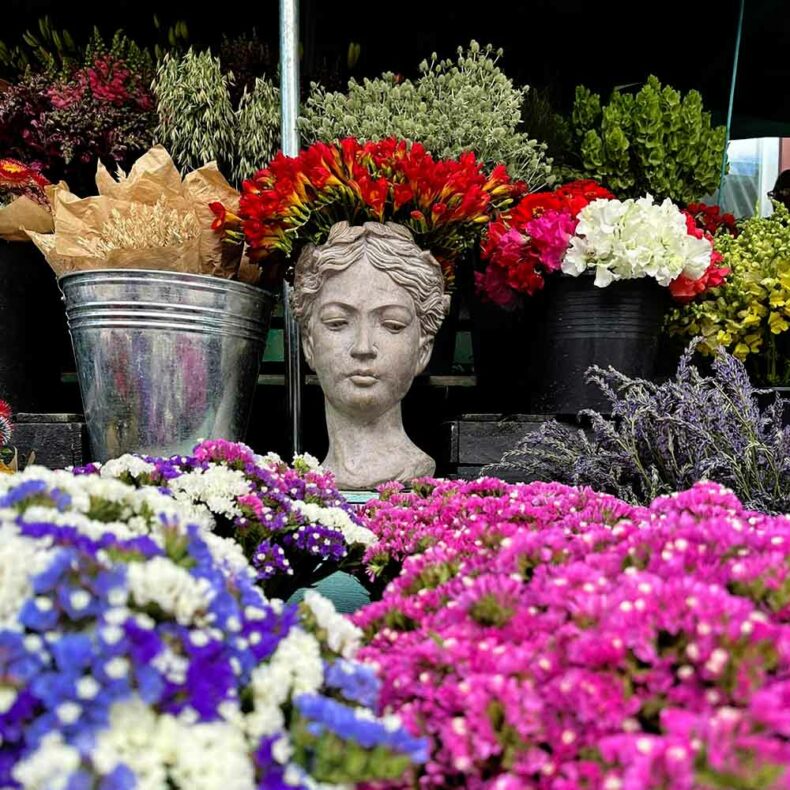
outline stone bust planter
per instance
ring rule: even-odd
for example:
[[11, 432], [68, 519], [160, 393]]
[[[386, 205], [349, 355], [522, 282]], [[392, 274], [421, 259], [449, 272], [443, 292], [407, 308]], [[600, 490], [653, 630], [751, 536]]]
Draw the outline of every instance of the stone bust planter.
[[367, 222], [359, 227], [341, 221], [332, 227], [325, 245], [305, 247], [297, 261], [293, 294], [294, 313], [301, 326], [306, 360], [316, 373], [324, 393], [329, 446], [323, 465], [334, 473], [340, 489], [365, 490], [390, 480], [404, 481], [435, 472], [435, 462], [409, 439], [402, 424], [401, 403], [415, 376], [424, 369], [430, 359], [434, 338], [450, 306], [440, 265], [430, 253], [419, 248], [409, 230], [395, 223]]

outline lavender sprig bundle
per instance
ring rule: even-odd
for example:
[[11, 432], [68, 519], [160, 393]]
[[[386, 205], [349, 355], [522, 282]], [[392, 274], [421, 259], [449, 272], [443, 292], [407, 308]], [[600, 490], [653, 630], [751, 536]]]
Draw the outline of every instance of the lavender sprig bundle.
[[485, 473], [509, 479], [555, 481], [575, 485], [588, 485], [599, 491], [612, 493], [630, 502], [647, 504], [656, 497], [689, 487], [699, 480], [711, 479], [730, 487], [748, 508], [769, 513], [790, 513], [790, 426], [783, 428], [782, 419], [786, 403], [778, 398], [769, 407], [761, 410], [755, 390], [741, 361], [722, 351], [713, 361], [711, 375], [703, 375], [691, 362], [694, 344], [684, 354], [674, 379], [662, 384], [630, 378], [611, 369], [590, 368], [587, 378], [601, 388], [612, 404], [611, 419], [589, 410], [581, 413], [591, 419], [591, 434], [554, 421], [548, 422], [535, 433], [524, 437], [515, 449], [506, 453], [500, 462], [486, 467]]
[[404, 775], [413, 761], [425, 759], [425, 743], [408, 735], [394, 716], [377, 717], [378, 683], [371, 670], [353, 659], [362, 634], [317, 593], [309, 592], [300, 608], [265, 598], [239, 545], [211, 533], [211, 518], [151, 486], [138, 489], [119, 481], [30, 467], [23, 473], [0, 478], [0, 782], [1, 787], [208, 790], [257, 790], [292, 787], [310, 790]]
[[158, 458], [127, 455], [109, 462], [102, 467], [92, 465], [75, 471], [79, 473], [97, 473], [106, 478], [116, 478], [137, 486], [155, 486], [204, 513], [212, 519], [216, 533], [236, 540], [258, 572], [258, 579], [267, 595], [286, 599], [299, 588], [309, 586], [336, 571], [357, 569], [365, 549], [375, 539], [336, 488], [332, 474], [320, 469], [316, 460], [308, 455], [296, 456], [291, 467], [275, 455], [259, 456], [245, 445], [219, 440], [201, 442], [190, 456]]

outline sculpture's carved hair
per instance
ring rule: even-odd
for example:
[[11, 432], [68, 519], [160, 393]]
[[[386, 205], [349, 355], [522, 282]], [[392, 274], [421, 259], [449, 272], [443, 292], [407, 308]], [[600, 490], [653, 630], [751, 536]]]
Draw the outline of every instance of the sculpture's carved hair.
[[366, 222], [361, 226], [350, 226], [346, 221], [333, 224], [325, 244], [318, 246], [310, 245], [303, 250], [296, 264], [294, 289], [291, 298], [294, 314], [304, 331], [309, 323], [315, 299], [327, 278], [345, 270], [365, 257], [373, 267], [386, 273], [412, 296], [423, 336], [432, 337], [436, 334], [449, 308], [449, 296], [444, 291], [444, 278], [440, 265], [430, 252], [419, 249], [409, 229], [395, 223]]

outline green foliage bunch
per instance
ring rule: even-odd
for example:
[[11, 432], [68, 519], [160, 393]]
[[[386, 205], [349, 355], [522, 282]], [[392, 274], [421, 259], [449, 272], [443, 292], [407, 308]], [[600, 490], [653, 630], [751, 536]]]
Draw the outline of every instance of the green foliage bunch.
[[748, 219], [740, 224], [740, 234], [736, 237], [725, 234], [716, 237], [715, 245], [730, 273], [724, 285], [710, 290], [694, 301], [675, 309], [669, 317], [670, 333], [690, 337], [701, 336], [700, 350], [712, 354], [718, 345], [727, 348], [739, 359], [746, 363], [755, 379], [764, 384], [775, 385], [790, 384], [790, 212], [781, 203], [774, 203], [774, 213], [769, 217]]
[[49, 16], [40, 17], [34, 30], [26, 30], [20, 43], [10, 45], [0, 40], [0, 67], [9, 78], [16, 80], [28, 71], [42, 72], [54, 77], [68, 76], [75, 69], [92, 65], [97, 57], [109, 56], [114, 60], [122, 61], [136, 73], [153, 74], [155, 64], [168, 51], [182, 50], [188, 39], [189, 32], [185, 21], [179, 20], [165, 29], [155, 14], [153, 22], [157, 37], [163, 40], [155, 42], [153, 53], [147, 48], [140, 46], [122, 30], [117, 30], [108, 42], [96, 25], [86, 41], [75, 40], [68, 29], [56, 27]]
[[269, 161], [279, 146], [279, 90], [265, 77], [257, 78], [252, 90], [243, 92], [236, 107], [230, 97], [235, 75], [223, 70], [220, 59], [213, 56], [210, 51], [196, 52], [190, 48], [184, 55], [166, 55], [160, 63], [153, 86], [158, 112], [157, 140], [164, 145], [183, 172], [195, 169], [215, 159], [223, 171], [238, 182], [250, 176]]
[[725, 126], [712, 127], [710, 113], [704, 111], [701, 95], [693, 89], [683, 97], [678, 90], [661, 84], [655, 76], [650, 76], [646, 84], [634, 95], [615, 90], [605, 106], [599, 96], [581, 85], [577, 87], [571, 119], [573, 141], [577, 162], [571, 164], [573, 178], [594, 178], [622, 198], [638, 198], [650, 192], [658, 201], [668, 198], [684, 206], [714, 191], [718, 186], [726, 137]]
[[314, 83], [302, 111], [300, 127], [306, 142], [334, 141], [351, 135], [365, 142], [393, 136], [421, 143], [436, 157], [455, 157], [469, 149], [490, 168], [499, 163], [506, 164], [511, 177], [525, 180], [534, 192], [553, 183], [551, 160], [546, 157], [546, 146], [529, 137], [521, 128], [521, 106], [528, 87], [517, 88], [497, 64], [503, 52], [472, 41], [468, 48], [458, 47], [456, 59], [439, 59], [436, 53], [419, 65], [420, 75], [416, 80], [402, 79], [388, 72], [375, 79], [349, 80], [347, 92], [332, 92]]

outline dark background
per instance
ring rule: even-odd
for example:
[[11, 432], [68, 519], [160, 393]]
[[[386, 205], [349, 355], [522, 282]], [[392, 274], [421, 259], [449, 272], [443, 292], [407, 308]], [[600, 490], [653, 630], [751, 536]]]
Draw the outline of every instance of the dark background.
[[[738, 20], [739, 0], [639, 2], [580, 0], [535, 0], [498, 3], [402, 0], [377, 3], [366, 0], [301, 0], [303, 78], [329, 79], [374, 76], [386, 70], [414, 77], [419, 61], [436, 51], [440, 57], [453, 56], [456, 47], [473, 39], [504, 48], [504, 71], [516, 81], [551, 90], [560, 109], [568, 109], [578, 82], [606, 95], [615, 86], [643, 82], [650, 72], [679, 90], [698, 89], [718, 122], [726, 118]], [[33, 29], [39, 16], [48, 14], [56, 27], [67, 27], [73, 35], [88, 32], [94, 23], [105, 33], [121, 27], [142, 43], [154, 41], [153, 13], [158, 13], [164, 25], [183, 18], [189, 26], [191, 43], [201, 47], [216, 45], [222, 32], [233, 33], [253, 28], [276, 49], [278, 37], [278, 5], [276, 0], [260, 0], [247, 6], [209, 0], [205, 3], [117, 0], [95, 6], [48, 0], [4, 0], [0, 37], [11, 45], [27, 28]], [[732, 137], [790, 136], [790, 0], [746, 0], [732, 131]], [[361, 44], [361, 57], [352, 71], [345, 66], [349, 42]]]

